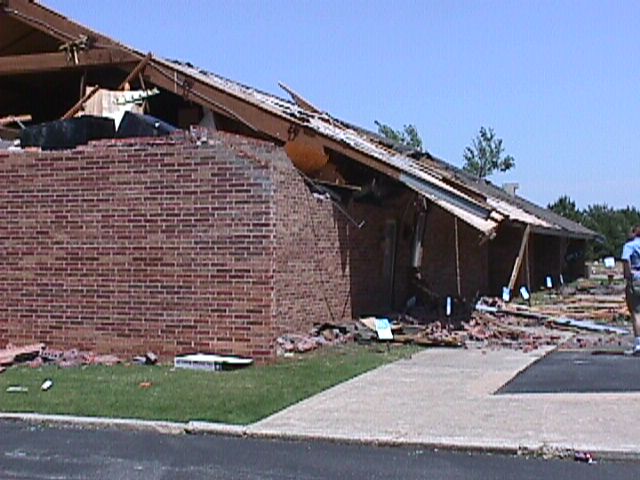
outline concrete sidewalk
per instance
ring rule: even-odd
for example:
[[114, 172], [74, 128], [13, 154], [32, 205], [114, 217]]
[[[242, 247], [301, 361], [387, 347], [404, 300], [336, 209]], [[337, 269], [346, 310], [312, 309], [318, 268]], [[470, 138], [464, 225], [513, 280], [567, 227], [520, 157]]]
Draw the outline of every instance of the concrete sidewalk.
[[411, 359], [384, 366], [308, 399], [247, 428], [246, 432], [250, 435], [406, 444], [513, 452], [527, 450], [539, 452], [560, 453], [573, 450], [587, 451], [611, 458], [640, 458], [640, 394], [542, 394], [492, 395], [499, 387], [550, 350], [539, 350], [529, 354], [505, 349], [485, 352], [474, 349], [465, 350], [431, 349], [416, 354]]

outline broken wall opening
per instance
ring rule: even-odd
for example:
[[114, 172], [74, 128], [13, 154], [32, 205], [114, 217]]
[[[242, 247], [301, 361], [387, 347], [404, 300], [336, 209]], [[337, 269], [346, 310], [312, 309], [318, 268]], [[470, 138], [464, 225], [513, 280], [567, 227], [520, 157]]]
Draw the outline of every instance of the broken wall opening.
[[427, 211], [424, 246], [424, 254], [422, 267], [425, 280], [433, 291], [442, 296], [458, 296], [458, 284], [460, 288], [459, 296], [471, 301], [479, 294], [488, 291], [488, 249], [487, 242], [481, 242], [481, 235], [477, 230], [461, 221], [456, 221], [456, 217], [434, 204], [430, 204]]
[[[513, 270], [514, 263], [518, 255], [522, 240], [524, 228], [516, 225], [503, 224], [499, 228], [494, 239], [488, 242], [489, 254], [488, 268], [489, 276], [489, 286], [488, 293], [497, 296], [501, 294], [502, 288], [507, 286]], [[523, 261], [514, 286], [515, 291], [523, 285], [527, 285], [526, 263]]]
[[559, 282], [560, 275], [563, 274], [563, 267], [565, 263], [565, 256], [567, 245], [565, 239], [558, 236], [537, 234], [532, 234], [531, 239], [531, 289], [536, 290], [546, 287], [546, 281], [547, 277], [551, 277], [552, 285], [556, 286]]

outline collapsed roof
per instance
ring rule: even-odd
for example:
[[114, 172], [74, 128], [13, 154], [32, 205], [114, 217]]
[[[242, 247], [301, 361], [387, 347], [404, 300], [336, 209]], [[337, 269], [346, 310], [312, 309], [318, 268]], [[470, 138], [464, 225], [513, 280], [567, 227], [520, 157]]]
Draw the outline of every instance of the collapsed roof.
[[284, 86], [294, 100], [289, 101], [224, 78], [185, 63], [158, 58], [131, 48], [74, 22], [41, 4], [28, 0], [0, 0], [0, 117], [28, 113], [35, 122], [51, 121], [73, 113], [72, 106], [81, 106], [88, 85], [98, 85], [103, 88], [121, 89], [128, 83], [157, 87], [162, 94], [148, 100], [152, 115], [184, 128], [200, 121], [207, 112], [213, 113], [216, 128], [271, 140], [283, 146], [298, 168], [337, 187], [350, 185], [354, 177], [367, 171], [370, 179], [383, 178], [402, 184], [475, 228], [483, 235], [491, 237], [502, 222], [530, 227], [533, 232], [585, 239], [597, 237], [595, 233], [578, 224], [508, 193], [484, 180], [478, 180], [425, 152], [406, 151], [378, 136], [332, 117]]

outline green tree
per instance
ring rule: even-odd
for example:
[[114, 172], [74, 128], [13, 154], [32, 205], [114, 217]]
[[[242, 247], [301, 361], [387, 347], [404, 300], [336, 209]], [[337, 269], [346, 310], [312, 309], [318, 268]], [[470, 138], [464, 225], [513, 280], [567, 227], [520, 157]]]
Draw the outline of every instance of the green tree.
[[601, 258], [605, 256], [619, 256], [623, 245], [628, 239], [631, 229], [635, 226], [640, 224], [640, 211], [633, 207], [628, 207], [616, 210], [604, 204], [591, 205], [582, 210], [577, 208], [575, 202], [566, 195], [562, 195], [554, 202], [548, 205], [549, 209], [569, 219], [578, 222], [601, 235], [601, 239], [595, 242], [590, 242], [587, 248], [587, 258], [592, 260]]
[[415, 126], [411, 124], [404, 125], [403, 130], [398, 130], [394, 129], [388, 125], [375, 121], [375, 123], [378, 129], [378, 133], [387, 139], [397, 144], [403, 145], [422, 151], [423, 143], [421, 138]]
[[572, 220], [576, 222], [581, 223], [583, 219], [583, 215], [581, 211], [577, 209], [575, 202], [566, 195], [562, 195], [554, 203], [548, 204], [547, 208], [552, 211], [568, 219]]
[[490, 128], [481, 127], [477, 136], [473, 140], [471, 146], [466, 147], [463, 154], [464, 164], [462, 169], [466, 171], [480, 179], [488, 177], [495, 171], [505, 172], [511, 169], [515, 166], [515, 161], [513, 157], [509, 155], [503, 156], [504, 151], [503, 140], [496, 137], [494, 130]]
[[600, 258], [604, 256], [614, 256], [618, 257], [621, 253], [623, 244], [628, 240], [631, 228], [640, 223], [640, 212], [634, 208], [628, 207], [624, 209], [615, 210], [605, 204], [598, 204], [587, 207], [583, 214], [584, 219], [583, 223], [586, 227], [599, 233], [603, 236], [603, 241], [593, 244], [593, 254], [592, 258]]

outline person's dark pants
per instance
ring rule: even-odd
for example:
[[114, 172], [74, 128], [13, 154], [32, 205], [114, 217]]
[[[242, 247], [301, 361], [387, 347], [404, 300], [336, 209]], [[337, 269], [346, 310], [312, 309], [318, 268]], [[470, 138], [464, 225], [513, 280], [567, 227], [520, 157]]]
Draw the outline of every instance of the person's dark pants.
[[634, 328], [634, 334], [639, 337], [640, 331], [637, 330], [640, 326], [640, 280], [636, 280], [632, 282], [627, 282], [626, 291], [626, 301]]

